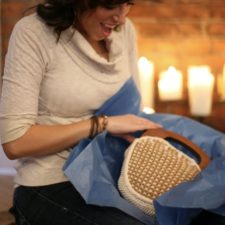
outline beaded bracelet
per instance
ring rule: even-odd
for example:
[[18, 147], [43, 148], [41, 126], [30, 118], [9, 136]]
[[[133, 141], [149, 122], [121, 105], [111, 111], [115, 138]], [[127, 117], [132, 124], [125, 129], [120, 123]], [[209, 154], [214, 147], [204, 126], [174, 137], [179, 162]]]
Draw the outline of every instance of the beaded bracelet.
[[108, 123], [108, 116], [104, 115], [100, 116], [103, 118], [102, 125], [102, 133], [105, 129], [106, 130]]
[[93, 138], [98, 134], [99, 124], [99, 120], [97, 116], [93, 116], [91, 119], [91, 126], [90, 131], [89, 138]]
[[94, 120], [95, 121], [94, 117], [93, 116], [90, 120], [91, 122], [91, 126], [89, 136], [89, 138], [92, 138], [94, 133], [95, 124]]
[[[91, 126], [89, 136], [89, 138], [93, 138], [100, 132], [104, 132], [102, 131], [106, 130], [108, 123], [108, 116], [104, 115], [100, 115], [102, 116], [97, 117], [99, 116], [93, 116], [91, 119]], [[99, 119], [101, 117], [103, 119], [101, 124], [100, 126]], [[100, 127], [100, 131], [99, 129]]]

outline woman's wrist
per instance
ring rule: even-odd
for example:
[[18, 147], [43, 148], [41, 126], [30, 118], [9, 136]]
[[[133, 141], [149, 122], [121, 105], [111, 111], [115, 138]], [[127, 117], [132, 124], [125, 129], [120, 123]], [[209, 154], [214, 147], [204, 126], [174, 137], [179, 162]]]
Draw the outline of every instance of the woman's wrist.
[[99, 115], [101, 116], [94, 116], [90, 119], [91, 121], [90, 131], [89, 134], [89, 138], [93, 138], [98, 134], [106, 130], [107, 130], [108, 122], [108, 116], [104, 115]]

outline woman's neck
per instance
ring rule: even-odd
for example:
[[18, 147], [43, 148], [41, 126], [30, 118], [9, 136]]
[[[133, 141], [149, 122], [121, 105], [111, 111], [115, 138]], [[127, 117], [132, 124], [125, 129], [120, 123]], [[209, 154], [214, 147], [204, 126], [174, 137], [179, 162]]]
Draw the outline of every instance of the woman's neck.
[[79, 26], [75, 29], [77, 29], [89, 43], [98, 55], [108, 60], [109, 60], [109, 50], [107, 49], [105, 40], [95, 41], [89, 38], [85, 31], [84, 30], [81, 26]]
[[84, 37], [89, 43], [95, 51], [99, 56], [104, 58], [108, 60], [109, 56], [109, 52], [107, 48], [105, 40], [96, 41], [89, 38], [84, 34], [83, 35]]
[[93, 41], [91, 42], [89, 41], [90, 44], [98, 55], [108, 60], [109, 54], [109, 52], [106, 46], [105, 40], [100, 40], [102, 41], [97, 41], [93, 42]]

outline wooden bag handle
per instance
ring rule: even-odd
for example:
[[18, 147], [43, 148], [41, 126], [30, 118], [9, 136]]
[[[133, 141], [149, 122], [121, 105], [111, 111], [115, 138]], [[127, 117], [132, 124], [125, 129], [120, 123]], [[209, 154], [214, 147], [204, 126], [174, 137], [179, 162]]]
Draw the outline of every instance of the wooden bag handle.
[[203, 169], [209, 164], [210, 160], [206, 153], [199, 147], [186, 138], [174, 132], [166, 130], [162, 128], [158, 128], [154, 129], [150, 129], [146, 131], [141, 135], [144, 136], [150, 136], [159, 137], [164, 139], [166, 138], [170, 138], [185, 146], [191, 151], [196, 154], [199, 158], [199, 164], [198, 164], [201, 169]]

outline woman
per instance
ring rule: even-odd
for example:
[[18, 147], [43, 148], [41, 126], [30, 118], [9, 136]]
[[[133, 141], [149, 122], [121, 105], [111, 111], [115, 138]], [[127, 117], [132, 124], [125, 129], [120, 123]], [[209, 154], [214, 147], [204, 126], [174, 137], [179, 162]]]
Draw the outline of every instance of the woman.
[[108, 99], [116, 93], [131, 76], [137, 81], [135, 38], [133, 26], [126, 17], [133, 3], [129, 0], [47, 0], [42, 4], [38, 4], [36, 13], [25, 17], [17, 23], [11, 36], [4, 71], [0, 118], [1, 140], [6, 155], [11, 159], [18, 159], [17, 172], [15, 179], [16, 187], [14, 197], [14, 213], [18, 225], [70, 225], [97, 224], [101, 225], [142, 224], [133, 218], [116, 209], [86, 205], [83, 200], [62, 172], [62, 168], [69, 154], [71, 148], [84, 138], [93, 137], [106, 129], [109, 133], [129, 139], [129, 134], [136, 131], [159, 127], [158, 124], [133, 115], [93, 117], [96, 110]]

